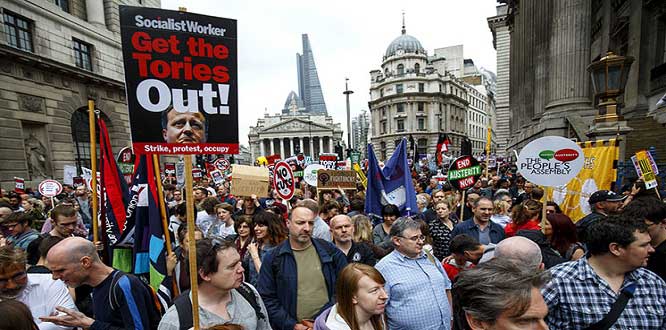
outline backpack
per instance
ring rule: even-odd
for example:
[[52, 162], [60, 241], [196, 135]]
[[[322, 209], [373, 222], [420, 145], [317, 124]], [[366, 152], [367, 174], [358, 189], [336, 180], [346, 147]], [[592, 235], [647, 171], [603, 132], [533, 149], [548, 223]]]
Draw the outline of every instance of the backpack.
[[[192, 305], [189, 294], [191, 290], [187, 290], [177, 297], [174, 301], [179, 321], [179, 328], [182, 330], [188, 330], [193, 327], [193, 314]], [[247, 283], [243, 282], [236, 290], [252, 307], [254, 310], [258, 320], [266, 319], [266, 317], [261, 310], [261, 307], [254, 292]]]
[[[153, 304], [146, 306], [149, 308], [148, 313], [149, 319], [149, 323], [152, 329], [156, 329], [161, 319], [165, 312], [165, 309], [155, 291], [147, 284], [140, 279], [139, 278], [139, 282], [150, 292], [152, 299]], [[116, 287], [119, 280], [123, 277], [130, 275], [120, 271], [114, 273], [110, 287], [109, 298], [109, 304], [114, 312], [119, 307], [118, 299], [116, 295]]]

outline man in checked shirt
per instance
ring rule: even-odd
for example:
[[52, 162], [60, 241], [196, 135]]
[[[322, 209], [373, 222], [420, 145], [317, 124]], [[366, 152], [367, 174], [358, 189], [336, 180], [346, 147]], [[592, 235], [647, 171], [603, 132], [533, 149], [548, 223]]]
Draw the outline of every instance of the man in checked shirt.
[[588, 257], [555, 266], [551, 270], [553, 278], [542, 291], [545, 301], [549, 308], [547, 320], [550, 329], [566, 330], [571, 329], [583, 329], [604, 319], [623, 291], [631, 293], [627, 305], [609, 329], [617, 330], [622, 329], [642, 330], [653, 329], [666, 329], [666, 284], [661, 278], [645, 268], [649, 256], [654, 250], [651, 245], [646, 223], [641, 219], [636, 219], [626, 214], [620, 214], [594, 223], [588, 232]]

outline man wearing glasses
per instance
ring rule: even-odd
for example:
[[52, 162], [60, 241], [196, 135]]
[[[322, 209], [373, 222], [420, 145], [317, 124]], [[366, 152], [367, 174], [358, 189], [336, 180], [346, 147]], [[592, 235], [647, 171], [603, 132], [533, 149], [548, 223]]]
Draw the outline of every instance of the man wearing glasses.
[[24, 213], [25, 212], [15, 212], [2, 219], [1, 225], [4, 231], [9, 232], [8, 241], [13, 246], [25, 250], [27, 249], [31, 242], [39, 237], [39, 233], [35, 230], [31, 228], [32, 216]]
[[28, 306], [40, 330], [51, 330], [72, 329], [71, 327], [61, 326], [48, 322], [42, 322], [38, 317], [45, 317], [57, 312], [55, 306], [63, 306], [76, 311], [76, 307], [66, 287], [62, 282], [53, 280], [50, 274], [26, 273], [26, 256], [24, 251], [8, 246], [0, 247], [0, 300], [16, 300], [21, 302]]
[[47, 234], [50, 236], [54, 236], [64, 238], [71, 237], [76, 229], [78, 220], [77, 216], [77, 212], [73, 206], [65, 205], [62, 204], [57, 206], [52, 210], [51, 214], [51, 218], [54, 225], [52, 230]]
[[416, 329], [451, 330], [451, 283], [439, 261], [422, 250], [425, 238], [422, 233], [418, 222], [409, 218], [401, 217], [394, 222], [389, 233], [395, 250], [379, 261], [375, 267], [386, 279], [385, 289], [389, 297], [386, 307], [386, 314], [389, 328], [393, 330]]

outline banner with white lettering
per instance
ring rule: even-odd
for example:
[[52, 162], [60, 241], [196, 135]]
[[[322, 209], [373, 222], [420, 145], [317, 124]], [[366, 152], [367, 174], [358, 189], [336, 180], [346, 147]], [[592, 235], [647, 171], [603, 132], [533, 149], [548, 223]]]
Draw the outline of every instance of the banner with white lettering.
[[128, 105], [134, 150], [137, 153], [178, 154], [238, 154], [237, 41], [236, 20], [183, 12], [141, 7], [120, 6], [121, 35]]

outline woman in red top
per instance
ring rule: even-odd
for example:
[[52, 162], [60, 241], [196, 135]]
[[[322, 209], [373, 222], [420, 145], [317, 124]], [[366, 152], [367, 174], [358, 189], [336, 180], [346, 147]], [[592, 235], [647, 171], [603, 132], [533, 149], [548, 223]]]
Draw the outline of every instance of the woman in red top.
[[515, 206], [512, 210], [512, 222], [505, 227], [505, 233], [507, 237], [512, 237], [520, 230], [540, 230], [540, 221], [539, 217], [542, 210], [542, 203], [529, 199]]

